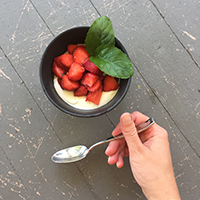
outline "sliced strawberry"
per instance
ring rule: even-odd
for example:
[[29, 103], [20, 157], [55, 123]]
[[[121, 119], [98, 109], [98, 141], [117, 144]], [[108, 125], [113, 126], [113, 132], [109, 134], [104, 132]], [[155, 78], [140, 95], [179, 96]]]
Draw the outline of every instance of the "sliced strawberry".
[[61, 62], [61, 57], [59, 56], [55, 58], [54, 59], [54, 60], [59, 68], [61, 68], [65, 70], [66, 70], [66, 66]]
[[58, 78], [57, 80], [61, 88], [63, 89], [62, 86], [62, 78]]
[[103, 86], [99, 87], [99, 89], [94, 92], [89, 92], [87, 96], [86, 97], [86, 101], [88, 101], [92, 102], [97, 105], [99, 105], [99, 104], [101, 97], [102, 91], [102, 87]]
[[80, 85], [79, 88], [74, 91], [74, 96], [86, 96], [88, 92], [87, 87], [83, 85]]
[[103, 81], [103, 91], [110, 91], [115, 90], [119, 88], [119, 85], [117, 81], [114, 77], [107, 75], [106, 75]]
[[78, 88], [79, 86], [79, 82], [71, 81], [68, 76], [69, 75], [64, 75], [62, 78], [61, 87], [66, 90], [72, 91]]
[[102, 86], [100, 79], [99, 79], [92, 85], [94, 86], [88, 87], [88, 91], [94, 92]]
[[58, 67], [58, 66], [55, 61], [53, 63], [52, 70], [55, 76], [59, 77], [57, 78], [62, 78], [62, 77], [65, 72], [66, 71], [62, 68]]
[[60, 57], [60, 60], [63, 65], [69, 68], [73, 62], [73, 56], [71, 54], [65, 53], [66, 54], [62, 54]]
[[73, 55], [74, 62], [76, 62], [84, 65], [87, 60], [89, 59], [89, 55], [86, 49], [86, 47], [81, 45], [82, 46], [79, 46], [74, 50]]
[[82, 77], [85, 70], [85, 68], [81, 65], [78, 63], [73, 62], [68, 72], [68, 77], [73, 81], [79, 81]]
[[67, 47], [68, 52], [69, 54], [73, 54], [74, 51], [78, 45], [73, 44], [69, 44]]
[[92, 62], [89, 60], [84, 64], [86, 65], [84, 65], [86, 70], [92, 73], [99, 75], [99, 76], [102, 75], [103, 72]]
[[99, 78], [98, 76], [92, 73], [86, 73], [83, 77], [81, 81], [81, 85], [82, 84], [88, 87], [92, 87], [94, 84]]

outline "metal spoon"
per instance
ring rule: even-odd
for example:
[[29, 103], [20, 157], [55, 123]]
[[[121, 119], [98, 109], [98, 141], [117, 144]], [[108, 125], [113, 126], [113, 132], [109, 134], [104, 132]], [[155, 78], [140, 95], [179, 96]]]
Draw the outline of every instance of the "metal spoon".
[[[89, 149], [85, 146], [83, 145], [79, 145], [67, 148], [59, 151], [54, 154], [51, 158], [52, 161], [56, 163], [69, 163], [73, 162], [78, 161], [86, 157], [90, 150], [99, 145], [105, 143], [109, 142], [113, 140], [119, 139], [124, 137], [123, 135], [119, 135], [119, 136], [107, 138], [107, 139], [96, 143], [89, 148]], [[155, 123], [155, 122], [153, 118], [149, 118], [148, 120], [136, 126], [138, 134], [139, 133], [140, 133], [148, 128]]]

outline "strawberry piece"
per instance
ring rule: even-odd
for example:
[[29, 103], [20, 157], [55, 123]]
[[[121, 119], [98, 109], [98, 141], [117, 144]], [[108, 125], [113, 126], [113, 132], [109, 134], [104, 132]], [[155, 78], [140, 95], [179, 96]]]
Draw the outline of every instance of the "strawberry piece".
[[62, 88], [62, 78], [58, 78], [57, 80], [61, 88]]
[[114, 77], [107, 75], [106, 75], [103, 81], [103, 91], [110, 91], [115, 90], [119, 88], [119, 85], [117, 81]]
[[81, 85], [82, 84], [88, 87], [92, 87], [94, 84], [99, 78], [98, 76], [92, 73], [86, 73], [83, 77], [81, 81]]
[[92, 85], [94, 86], [88, 87], [88, 91], [94, 92], [102, 86], [100, 79], [99, 79]]
[[79, 63], [75, 63], [76, 62], [72, 63], [72, 64], [68, 72], [68, 77], [73, 81], [79, 81], [82, 77], [85, 70], [85, 68], [81, 65]]
[[88, 101], [92, 102], [97, 105], [99, 105], [99, 104], [101, 97], [102, 91], [102, 87], [103, 86], [99, 87], [99, 89], [94, 92], [89, 92], [87, 96], [86, 97], [86, 101]]
[[79, 46], [74, 50], [73, 55], [74, 62], [76, 62], [84, 65], [87, 60], [89, 59], [89, 55], [87, 51], [85, 46]]
[[94, 63], [89, 60], [84, 64], [86, 65], [84, 65], [86, 70], [92, 73], [99, 75], [99, 76], [103, 74], [103, 73]]
[[86, 96], [88, 92], [87, 87], [83, 85], [80, 85], [80, 87], [74, 91], [74, 96]]
[[68, 52], [69, 54], [73, 54], [74, 50], [76, 49], [78, 45], [73, 44], [69, 44], [67, 47]]
[[54, 59], [54, 60], [58, 67], [63, 69], [66, 70], [66, 69], [65, 65], [61, 62], [61, 57], [59, 56], [55, 58]]
[[65, 53], [66, 54], [62, 54], [60, 57], [60, 60], [61, 62], [64, 66], [69, 68], [73, 62], [73, 56], [71, 54]]
[[64, 75], [62, 78], [61, 87], [66, 90], [72, 91], [78, 88], [79, 86], [79, 82], [71, 81], [68, 76], [69, 75]]
[[58, 66], [55, 61], [53, 63], [52, 70], [55, 76], [59, 77], [57, 78], [62, 78], [62, 77], [65, 72], [66, 71], [62, 68], [58, 67]]

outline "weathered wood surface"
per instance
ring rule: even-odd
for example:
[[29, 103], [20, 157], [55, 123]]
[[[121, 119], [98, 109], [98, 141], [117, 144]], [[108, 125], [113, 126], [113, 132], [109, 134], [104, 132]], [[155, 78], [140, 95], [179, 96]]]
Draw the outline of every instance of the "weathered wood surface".
[[[200, 16], [200, 2], [187, 0], [181, 1], [170, 1], [144, 0], [140, 1], [130, 0], [79, 1], [29, 0], [22, 1], [18, 0], [12, 1], [2, 0], [0, 10], [1, 31], [0, 36], [0, 95], [0, 126], [1, 130], [0, 141], [0, 199], [54, 199], [145, 199], [144, 195], [132, 176], [127, 161], [122, 169], [118, 169], [114, 166], [109, 166], [104, 152], [107, 145], [98, 146], [82, 161], [67, 165], [52, 164], [50, 157], [55, 151], [64, 147], [80, 143], [89, 146], [94, 143], [109, 136], [114, 127], [118, 122], [120, 116], [125, 110], [130, 112], [137, 110], [154, 117], [157, 122], [168, 130], [172, 153], [175, 174], [182, 199], [200, 199], [200, 110], [200, 40], [199, 36], [200, 26], [199, 20]], [[116, 36], [127, 49], [135, 70], [130, 89], [123, 101], [112, 111], [102, 116], [88, 119], [72, 117], [55, 108], [46, 98], [41, 88], [39, 78], [39, 65], [42, 54], [49, 43], [56, 35], [69, 28], [77, 26], [90, 25], [100, 15], [107, 15], [112, 21]]]

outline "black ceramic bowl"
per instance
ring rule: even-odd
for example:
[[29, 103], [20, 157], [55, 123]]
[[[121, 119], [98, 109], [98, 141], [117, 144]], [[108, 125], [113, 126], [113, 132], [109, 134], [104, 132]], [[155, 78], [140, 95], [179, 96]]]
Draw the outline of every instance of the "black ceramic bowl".
[[[53, 40], [48, 46], [43, 54], [42, 59], [40, 65], [40, 79], [42, 87], [46, 95], [51, 102], [57, 107], [61, 110], [71, 115], [82, 117], [91, 117], [98, 116], [107, 112], [111, 110], [120, 103], [126, 94], [130, 85], [131, 78], [127, 79], [121, 79], [120, 83], [120, 87], [117, 93], [113, 99], [105, 105], [101, 107], [91, 110], [85, 110], [77, 109], [71, 106], [62, 100], [58, 95], [54, 87], [53, 80], [54, 76], [52, 72], [52, 66], [54, 58], [66, 52], [68, 44], [83, 44], [87, 34], [89, 27], [77, 27], [68, 30], [60, 34], [56, 37]], [[128, 57], [128, 55], [125, 49], [118, 39], [116, 39], [116, 46], [124, 52]]]

